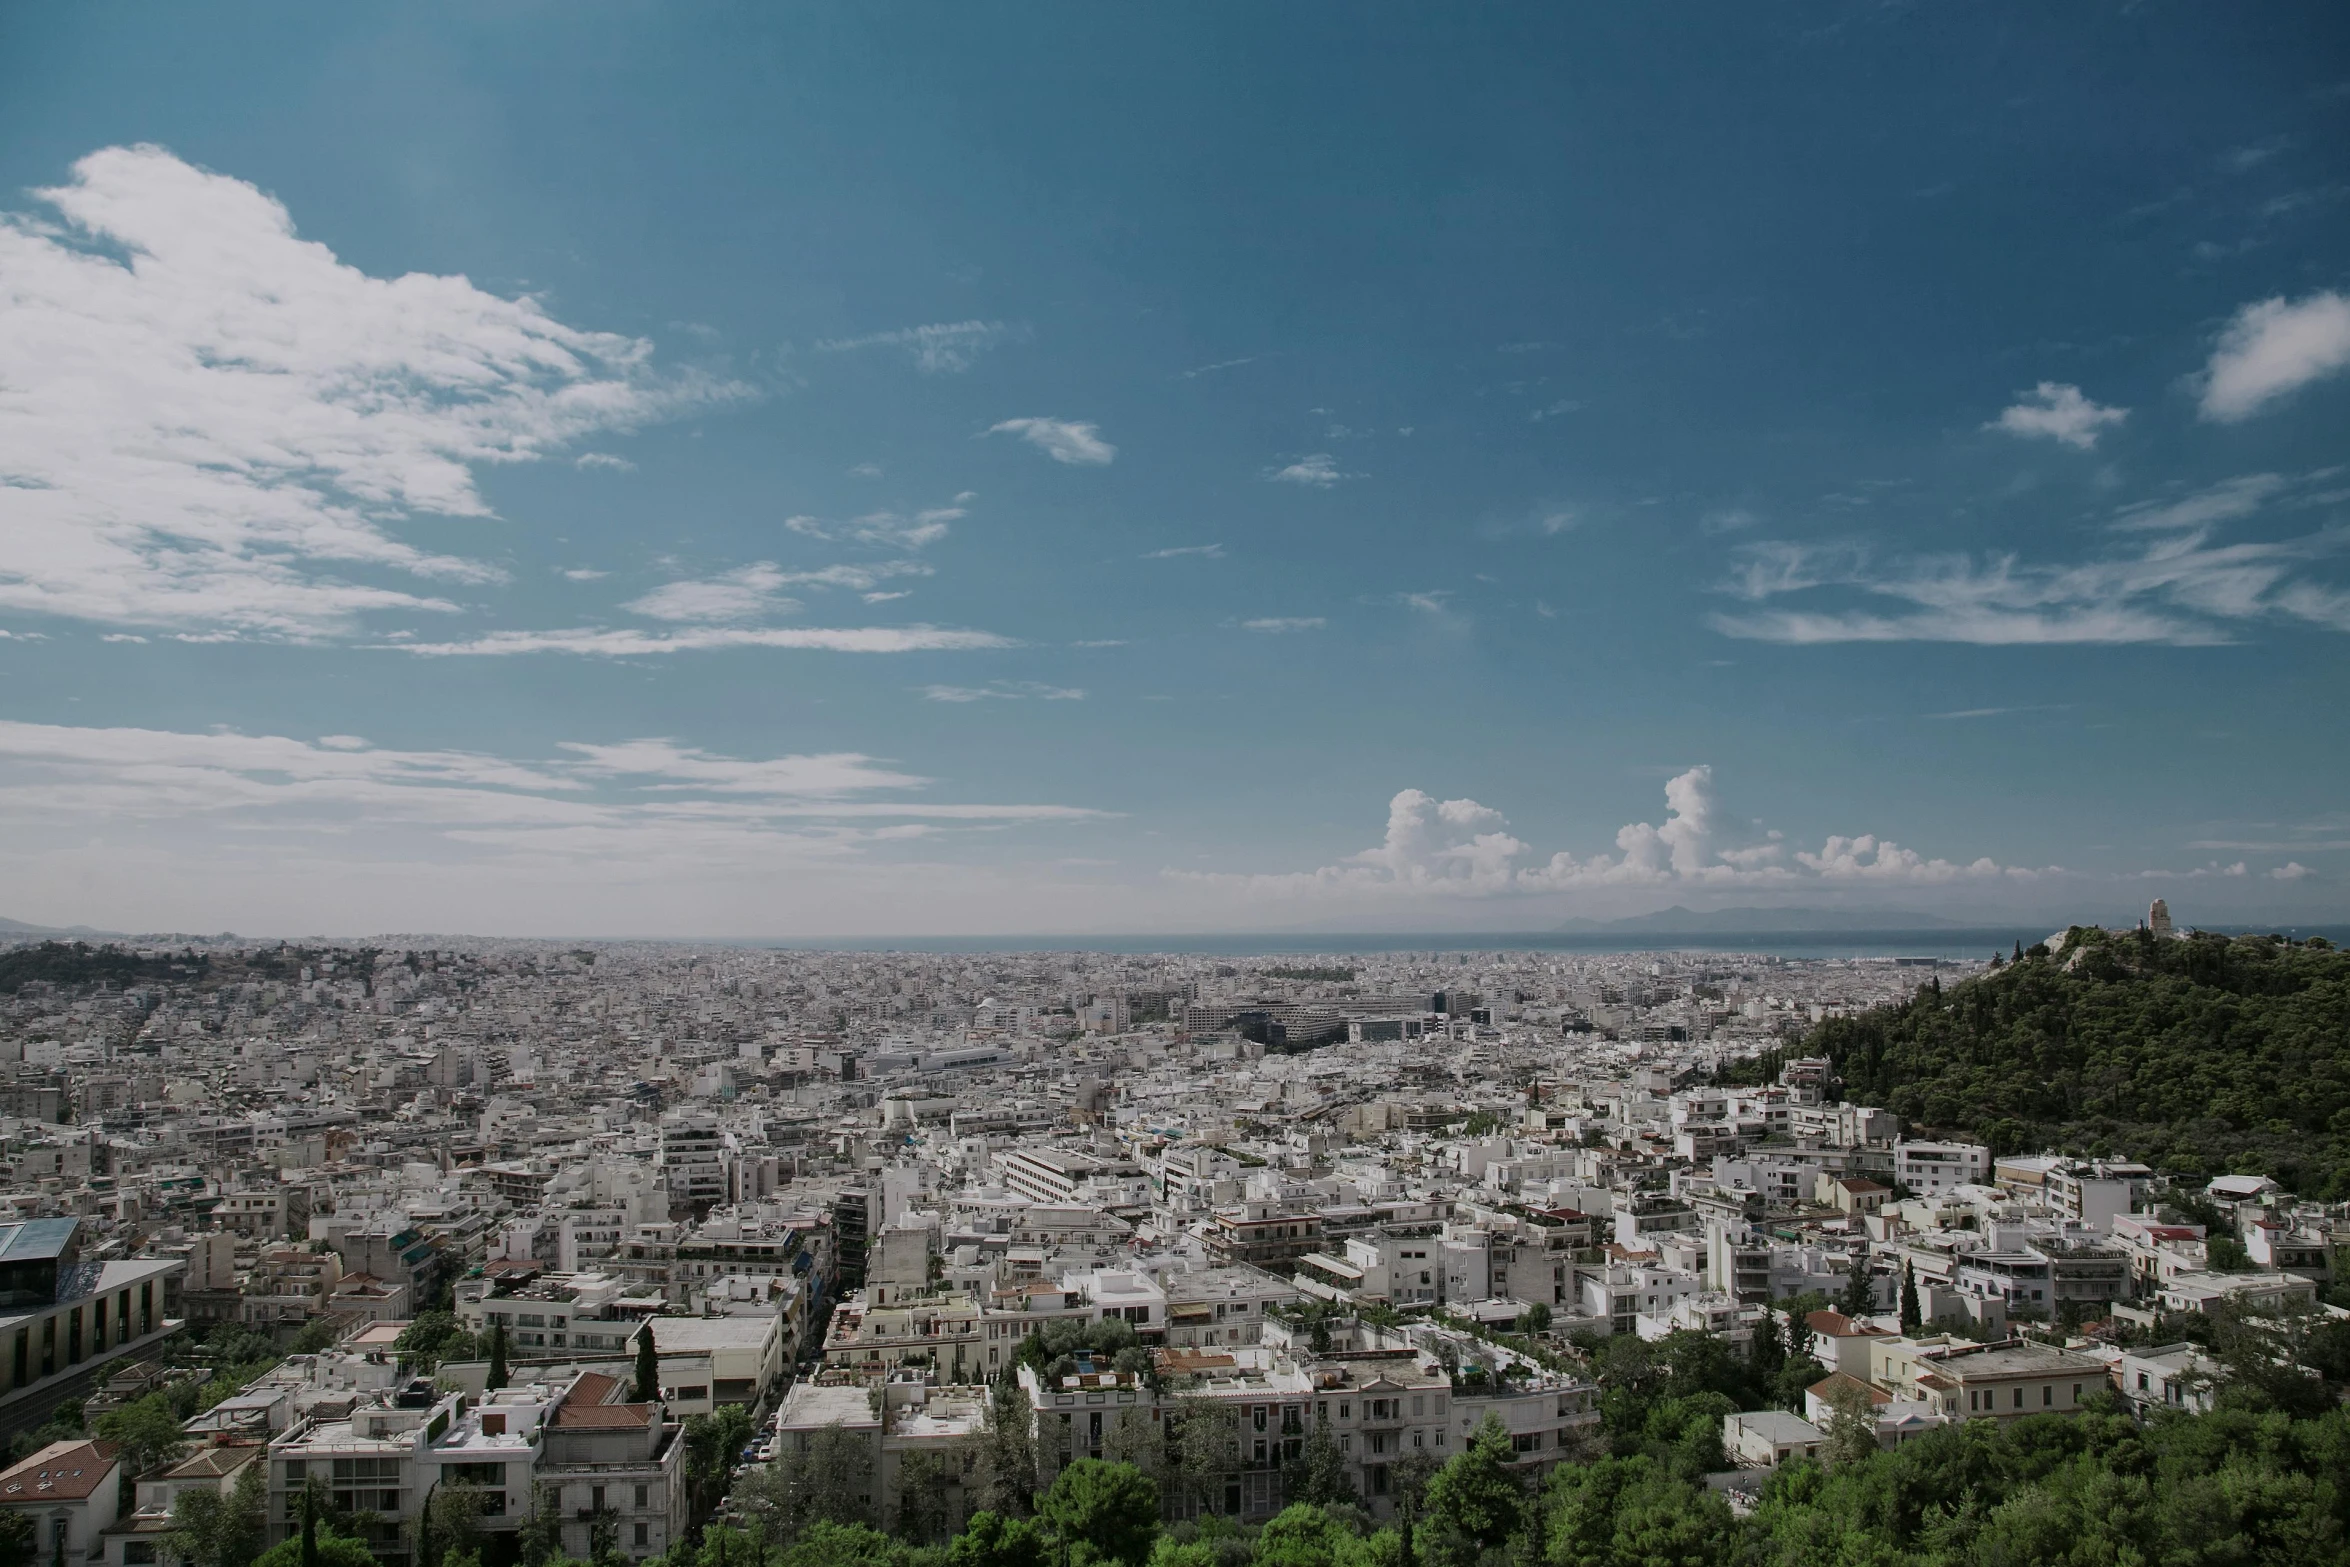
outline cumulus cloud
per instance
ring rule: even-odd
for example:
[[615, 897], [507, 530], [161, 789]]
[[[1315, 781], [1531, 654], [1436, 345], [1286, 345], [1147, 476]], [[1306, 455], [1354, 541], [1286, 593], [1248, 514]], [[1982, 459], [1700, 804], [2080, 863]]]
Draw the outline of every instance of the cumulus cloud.
[[499, 656], [552, 653], [605, 657], [629, 657], [740, 648], [761, 648], [858, 653], [893, 653], [1004, 648], [1018, 645], [1011, 639], [985, 632], [918, 625], [905, 627], [805, 628], [718, 626], [657, 634], [630, 629], [576, 628], [539, 631], [493, 631], [474, 638], [440, 643], [414, 642], [387, 643], [399, 650], [426, 657]]
[[2309, 868], [2297, 862], [2289, 862], [2271, 869], [2267, 874], [2272, 879], [2291, 881], [2305, 878], [2313, 874]]
[[1067, 465], [1102, 466], [1113, 462], [1118, 448], [1100, 438], [1097, 424], [1046, 417], [1027, 417], [1004, 420], [990, 427], [988, 434], [1013, 434], [1044, 452], [1056, 461]]
[[1737, 551], [1720, 591], [1753, 604], [1824, 590], [1859, 596], [1862, 607], [1782, 608], [1712, 615], [1708, 623], [1727, 636], [1794, 644], [1930, 641], [1991, 645], [2156, 643], [2199, 647], [2237, 641], [2250, 623], [2276, 618], [2350, 630], [2350, 594], [2305, 575], [2314, 564], [2336, 556], [2349, 541], [2336, 531], [2280, 540], [2222, 542], [2217, 524], [2254, 513], [2288, 488], [2276, 475], [2253, 475], [2225, 482], [2184, 498], [2144, 504], [2118, 513], [2110, 531], [2131, 541], [2076, 564], [2030, 564], [2014, 554], [1909, 556], [1878, 563], [1856, 545], [1762, 541]]
[[2310, 383], [2336, 375], [2350, 367], [2350, 297], [2328, 289], [2291, 302], [2280, 296], [2243, 306], [2224, 329], [2201, 378], [2200, 414], [2209, 421], [2230, 423], [2249, 418]]
[[1525, 897], [1604, 887], [1774, 888], [1818, 884], [1921, 886], [2026, 879], [2054, 871], [2003, 866], [1985, 856], [1962, 862], [1930, 857], [1874, 834], [1830, 835], [1818, 851], [1789, 851], [1781, 835], [1723, 810], [1710, 766], [1700, 765], [1677, 774], [1666, 783], [1664, 820], [1625, 824], [1615, 835], [1615, 850], [1582, 857], [1563, 851], [1542, 860], [1509, 832], [1503, 814], [1469, 798], [1443, 801], [1414, 788], [1392, 797], [1384, 841], [1338, 863], [1307, 872], [1245, 876], [1168, 872], [1173, 878], [1231, 884], [1256, 895], [1297, 896], [1355, 893]]
[[1330, 488], [1342, 480], [1362, 477], [1356, 474], [1339, 471], [1335, 457], [1327, 453], [1315, 453], [1301, 457], [1285, 466], [1268, 470], [1266, 477], [1272, 481], [1316, 488]]
[[904, 350], [923, 374], [958, 373], [969, 369], [982, 352], [1021, 335], [1017, 330], [997, 321], [967, 320], [962, 322], [930, 324], [841, 339], [820, 340], [815, 346], [821, 352], [849, 352], [878, 346]]
[[599, 452], [587, 452], [574, 459], [574, 465], [583, 470], [599, 470], [623, 472], [635, 471], [637, 464], [614, 454]]
[[630, 429], [748, 389], [692, 375], [657, 375], [648, 342], [559, 323], [533, 301], [501, 299], [456, 276], [371, 277], [297, 235], [287, 209], [254, 187], [147, 146], [107, 148], [77, 162], [69, 184], [35, 194], [56, 216], [0, 219], [0, 470], [10, 521], [0, 532], [0, 606], [118, 625], [178, 628], [189, 634], [313, 638], [346, 633], [367, 611], [441, 612], [456, 607], [429, 583], [469, 585], [500, 579], [492, 565], [415, 548], [394, 532], [412, 514], [489, 518], [474, 467], [542, 459], [589, 435]]
[[2077, 386], [2044, 381], [1984, 427], [2028, 438], [2048, 438], [2085, 450], [2093, 448], [2104, 429], [2121, 424], [2127, 417], [2128, 409], [2100, 405], [2087, 398]]

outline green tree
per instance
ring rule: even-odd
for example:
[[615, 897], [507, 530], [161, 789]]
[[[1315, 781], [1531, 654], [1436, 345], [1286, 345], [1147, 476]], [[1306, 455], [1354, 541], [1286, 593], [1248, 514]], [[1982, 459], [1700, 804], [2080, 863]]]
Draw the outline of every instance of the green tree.
[[38, 1554], [38, 1531], [34, 1520], [24, 1513], [13, 1511], [0, 1511], [0, 1567], [33, 1567]]
[[1094, 1558], [1138, 1567], [1149, 1553], [1158, 1525], [1161, 1496], [1156, 1482], [1131, 1466], [1082, 1457], [1063, 1469], [1038, 1502], [1038, 1517], [1065, 1542], [1085, 1547]]
[[1786, 1357], [1785, 1341], [1781, 1333], [1776, 1315], [1766, 1305], [1758, 1318], [1752, 1334], [1749, 1358], [1758, 1380], [1767, 1386], [1774, 1382]]
[[1299, 1456], [1282, 1465], [1282, 1496], [1289, 1502], [1323, 1506], [1354, 1503], [1358, 1500], [1351, 1465], [1327, 1424], [1316, 1421], [1301, 1442]]
[[1865, 1461], [1878, 1453], [1875, 1404], [1869, 1390], [1854, 1379], [1842, 1378], [1828, 1397], [1830, 1412], [1825, 1433], [1824, 1458], [1834, 1468]]
[[[312, 1543], [318, 1567], [378, 1567], [375, 1551], [364, 1541], [351, 1536], [320, 1530]], [[252, 1567], [301, 1567], [303, 1542], [296, 1534], [252, 1559]]]
[[289, 1352], [295, 1354], [317, 1354], [334, 1347], [339, 1337], [334, 1325], [324, 1317], [307, 1321], [290, 1343]]
[[1524, 1522], [1525, 1496], [1513, 1468], [1514, 1452], [1510, 1437], [1498, 1417], [1489, 1413], [1464, 1450], [1443, 1466], [1428, 1483], [1423, 1509], [1424, 1558], [1435, 1560], [1474, 1561], [1479, 1552], [1501, 1548]]
[[484, 1386], [490, 1391], [498, 1391], [508, 1386], [509, 1378], [507, 1336], [503, 1323], [493, 1319], [489, 1331], [488, 1365]]
[[1906, 1257], [1903, 1262], [1899, 1309], [1901, 1331], [1907, 1335], [1914, 1335], [1922, 1326], [1922, 1311], [1912, 1263]]
[[1007, 1517], [987, 1509], [974, 1514], [960, 1534], [950, 1544], [946, 1557], [952, 1567], [1046, 1567], [1050, 1559], [1050, 1541], [1034, 1523], [1025, 1518]]
[[92, 1426], [95, 1437], [118, 1444], [127, 1476], [136, 1477], [178, 1457], [187, 1448], [180, 1421], [166, 1396], [157, 1392], [100, 1415]]
[[1847, 1318], [1859, 1319], [1872, 1314], [1875, 1308], [1874, 1292], [1868, 1256], [1865, 1246], [1855, 1250], [1850, 1258], [1845, 1282], [1837, 1300], [1837, 1310]]
[[899, 1538], [919, 1546], [941, 1543], [952, 1532], [954, 1508], [950, 1488], [960, 1489], [958, 1468], [934, 1452], [916, 1450], [903, 1453], [899, 1458], [895, 1504], [895, 1530]]
[[747, 1515], [761, 1518], [773, 1538], [789, 1542], [820, 1523], [871, 1528], [877, 1521], [874, 1505], [876, 1482], [873, 1449], [862, 1435], [835, 1424], [807, 1434], [805, 1442], [788, 1441], [775, 1461], [748, 1476], [738, 1491], [737, 1503]]
[[1031, 1511], [1038, 1470], [1027, 1399], [1015, 1377], [1000, 1377], [991, 1388], [984, 1425], [973, 1437], [972, 1492], [975, 1507], [1004, 1519], [1023, 1518]]
[[265, 1454], [258, 1454], [239, 1470], [236, 1481], [227, 1493], [206, 1486], [181, 1491], [173, 1502], [173, 1529], [170, 1536], [172, 1552], [193, 1567], [249, 1567], [267, 1543], [268, 1462]]
[[1235, 1471], [1238, 1460], [1238, 1430], [1236, 1413], [1228, 1406], [1195, 1394], [1179, 1395], [1170, 1416], [1173, 1471], [1169, 1478], [1183, 1511], [1211, 1514], [1221, 1512], [1228, 1477]]
[[639, 1404], [656, 1403], [660, 1397], [660, 1381], [658, 1355], [652, 1319], [648, 1317], [636, 1335], [633, 1398]]
[[749, 1411], [741, 1405], [724, 1405], [710, 1414], [694, 1415], [686, 1421], [685, 1438], [687, 1444], [686, 1473], [694, 1511], [698, 1517], [714, 1509], [726, 1495], [737, 1456], [753, 1434], [755, 1424]]
[[418, 1567], [436, 1567], [454, 1555], [478, 1554], [481, 1542], [479, 1523], [487, 1502], [483, 1491], [475, 1485], [443, 1481], [433, 1487], [413, 1527]]
[[1541, 1302], [1536, 1302], [1526, 1307], [1519, 1315], [1514, 1326], [1520, 1334], [1537, 1335], [1546, 1332], [1550, 1328], [1553, 1316], [1551, 1306]]

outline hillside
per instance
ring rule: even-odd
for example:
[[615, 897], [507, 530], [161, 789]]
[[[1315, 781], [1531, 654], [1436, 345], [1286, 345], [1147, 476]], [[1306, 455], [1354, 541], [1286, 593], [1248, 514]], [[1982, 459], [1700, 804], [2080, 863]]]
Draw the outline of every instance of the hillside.
[[1794, 1047], [1756, 1062], [1746, 1075], [1771, 1071], [1788, 1056], [1825, 1054], [1835, 1062], [1846, 1099], [1889, 1106], [1918, 1128], [1972, 1137], [2003, 1153], [2041, 1146], [2136, 1157], [2178, 1173], [2263, 1173], [2302, 1193], [2334, 1202], [2350, 1197], [2350, 956], [2323, 942], [2202, 934], [2173, 942], [2076, 928], [2056, 955], [2044, 949], [1944, 991], [1928, 986], [1913, 1001], [1819, 1024]]

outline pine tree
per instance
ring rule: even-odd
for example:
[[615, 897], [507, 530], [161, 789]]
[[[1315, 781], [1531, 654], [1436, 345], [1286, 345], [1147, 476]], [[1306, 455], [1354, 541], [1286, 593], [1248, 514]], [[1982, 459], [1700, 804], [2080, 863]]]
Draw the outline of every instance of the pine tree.
[[493, 1321], [490, 1340], [488, 1369], [485, 1381], [485, 1389], [495, 1391], [505, 1388], [509, 1381], [509, 1374], [506, 1335], [503, 1323]]
[[1922, 1312], [1912, 1264], [1904, 1259], [1900, 1298], [1900, 1325], [1905, 1334], [1915, 1334], [1922, 1324]]
[[633, 1397], [637, 1403], [653, 1403], [659, 1400], [659, 1372], [657, 1350], [651, 1320], [647, 1319], [637, 1337]]

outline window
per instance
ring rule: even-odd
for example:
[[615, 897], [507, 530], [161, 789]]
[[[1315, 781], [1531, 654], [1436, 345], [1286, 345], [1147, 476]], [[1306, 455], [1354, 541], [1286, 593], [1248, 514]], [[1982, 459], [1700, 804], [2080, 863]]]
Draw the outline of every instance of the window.
[[2043, 1407], [2052, 1406], [2054, 1389], [2052, 1385], [2043, 1385]]
[[2016, 1409], [2024, 1408], [2024, 1389], [2019, 1387], [2014, 1390], [2013, 1404]]
[[649, 1506], [649, 1489], [647, 1485], [639, 1484], [634, 1487], [633, 1507], [640, 1512], [644, 1510]]
[[644, 1522], [639, 1522], [634, 1525], [633, 1536], [633, 1543], [635, 1547], [642, 1548], [649, 1546], [649, 1525]]
[[2071, 1389], [2071, 1401], [2077, 1404], [2080, 1400], [2081, 1388], [2081, 1384], [2075, 1382]]

